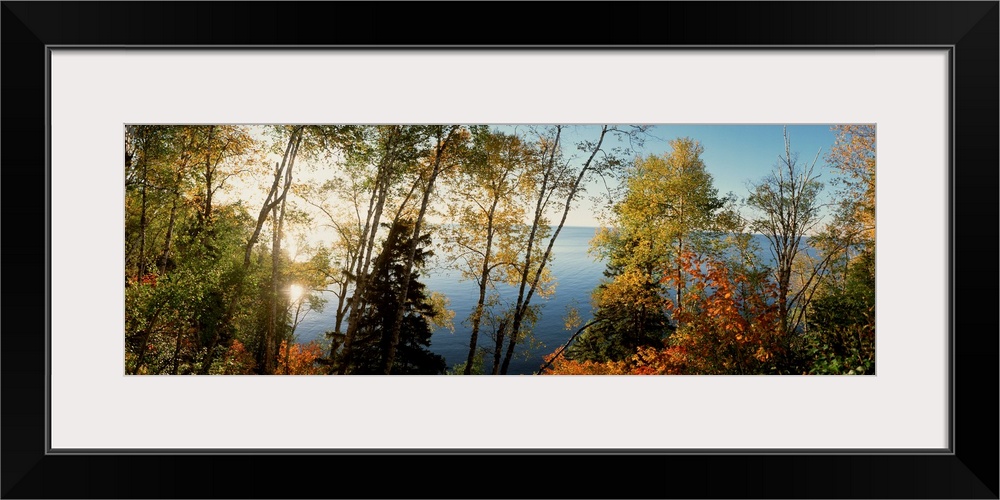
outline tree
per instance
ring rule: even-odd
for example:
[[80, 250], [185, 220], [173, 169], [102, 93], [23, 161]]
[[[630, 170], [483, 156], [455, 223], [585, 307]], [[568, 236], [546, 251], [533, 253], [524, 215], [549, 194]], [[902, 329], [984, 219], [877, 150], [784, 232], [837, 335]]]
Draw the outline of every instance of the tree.
[[284, 180], [280, 195], [270, 204], [271, 208], [272, 243], [271, 254], [272, 259], [271, 274], [271, 291], [269, 299], [270, 305], [267, 330], [262, 368], [265, 373], [273, 373], [278, 359], [277, 353], [283, 336], [279, 330], [285, 326], [286, 321], [285, 314], [279, 316], [279, 312], [285, 313], [287, 298], [281, 291], [288, 287], [282, 275], [281, 264], [281, 245], [283, 238], [288, 193], [293, 180], [293, 169], [299, 146], [302, 142], [304, 127], [300, 126], [290, 128], [289, 133], [288, 148], [286, 152], [287, 161], [283, 172]]
[[147, 261], [146, 244], [149, 180], [149, 167], [151, 162], [161, 155], [165, 142], [162, 136], [165, 131], [165, 127], [146, 127], [128, 126], [126, 130], [126, 188], [130, 187], [128, 180], [131, 176], [139, 191], [140, 203], [138, 229], [139, 246], [137, 264], [137, 275], [141, 277], [146, 275]]
[[[257, 369], [265, 373], [272, 373], [277, 357], [277, 349], [280, 343], [278, 311], [280, 307], [277, 261], [275, 255], [280, 252], [280, 243], [274, 243], [274, 236], [280, 231], [277, 211], [286, 198], [291, 182], [294, 163], [303, 136], [304, 126], [288, 127], [286, 145], [281, 161], [275, 164], [272, 181], [250, 234], [243, 245], [243, 262], [239, 270], [227, 305], [219, 320], [221, 324], [228, 325], [235, 321], [240, 312], [239, 307], [248, 283], [248, 278], [252, 275], [251, 256], [266, 221], [270, 215], [272, 219], [272, 263], [269, 281], [271, 291], [264, 296], [268, 306], [263, 336], [252, 340], [257, 347]], [[198, 229], [204, 242], [214, 236], [213, 219], [211, 212], [211, 195], [222, 184], [213, 189], [210, 179], [216, 174], [218, 162], [210, 169], [210, 156], [206, 156], [206, 190], [208, 194], [205, 211], [199, 214]], [[219, 342], [229, 339], [216, 333], [207, 340], [207, 351], [199, 372], [206, 375], [211, 370]], [[210, 128], [208, 132], [210, 137], [214, 130]], [[224, 128], [220, 135], [226, 137]]]
[[[212, 370], [213, 357], [235, 339], [237, 321], [227, 314], [227, 304], [243, 300], [238, 284], [244, 274], [236, 260], [248, 219], [239, 205], [216, 206], [209, 200], [231, 177], [240, 175], [253, 158], [254, 146], [245, 127], [213, 126], [137, 126], [126, 127], [126, 241], [135, 241], [138, 257], [125, 261], [128, 280], [126, 296], [130, 306], [126, 318], [127, 357], [133, 362], [127, 365], [129, 373], [172, 373], [196, 371], [206, 373]], [[132, 253], [127, 242], [126, 254]]]
[[779, 312], [776, 288], [772, 282], [756, 283], [753, 278], [732, 269], [716, 258], [700, 258], [690, 252], [681, 256], [682, 265], [692, 278], [692, 289], [674, 312], [681, 326], [666, 344], [684, 356], [673, 356], [674, 366], [680, 373], [709, 374], [752, 374], [775, 373], [779, 362], [786, 355], [786, 344], [779, 327]]
[[126, 272], [132, 276], [142, 276], [152, 272], [165, 273], [169, 264], [176, 223], [187, 208], [183, 196], [193, 184], [191, 166], [195, 156], [201, 154], [189, 126], [129, 125], [126, 129], [126, 226]]
[[214, 357], [227, 349], [229, 343], [237, 338], [242, 316], [226, 317], [230, 304], [236, 302], [235, 310], [244, 310], [250, 297], [242, 295], [239, 283], [246, 279], [247, 274], [241, 264], [241, 242], [250, 217], [235, 206], [225, 206], [216, 211], [211, 247], [206, 247], [196, 220], [186, 220], [178, 238], [176, 267], [164, 275], [148, 275], [139, 281], [130, 281], [126, 286], [126, 347], [128, 373], [210, 373]]
[[684, 280], [679, 256], [689, 250], [696, 252], [705, 250], [712, 242], [711, 235], [718, 227], [718, 212], [725, 206], [726, 200], [719, 197], [717, 191], [701, 157], [704, 151], [700, 143], [689, 138], [680, 138], [670, 141], [671, 152], [662, 158], [650, 157], [638, 168], [634, 176], [629, 178], [628, 193], [622, 211], [622, 218], [640, 218], [650, 221], [646, 229], [648, 239], [661, 239], [672, 243], [672, 251], [666, 254], [674, 254], [675, 286], [675, 304], [680, 304]]
[[[525, 252], [519, 266], [518, 292], [515, 305], [509, 316], [509, 321], [503, 321], [498, 336], [503, 341], [501, 333], [509, 323], [510, 332], [507, 336], [507, 347], [498, 373], [506, 374], [517, 344], [525, 338], [522, 328], [529, 328], [538, 312], [530, 301], [537, 291], [546, 291], [538, 286], [551, 280], [548, 264], [551, 260], [553, 246], [565, 224], [569, 212], [584, 191], [584, 183], [592, 178], [611, 174], [624, 164], [623, 158], [632, 153], [630, 147], [641, 144], [644, 127], [633, 127], [627, 130], [608, 125], [601, 125], [596, 140], [581, 140], [575, 145], [580, 157], [564, 154], [562, 145], [564, 126], [557, 125], [539, 135], [532, 194], [534, 209], [530, 220]], [[613, 135], [628, 146], [614, 146], [608, 141]], [[552, 211], [559, 221], [551, 227], [547, 214]]]
[[450, 223], [442, 226], [443, 237], [452, 254], [456, 255], [454, 264], [460, 271], [463, 279], [475, 280], [478, 291], [478, 299], [467, 319], [471, 328], [468, 356], [463, 368], [463, 374], [471, 374], [477, 362], [480, 329], [488, 315], [497, 314], [489, 309], [499, 301], [499, 295], [496, 291], [496, 282], [512, 276], [518, 253], [527, 235], [523, 222], [525, 215], [523, 204], [525, 192], [530, 152], [519, 136], [479, 127], [471, 127], [472, 143], [470, 152], [449, 180], [454, 189], [445, 216]]
[[[672, 299], [675, 305], [680, 304], [685, 284], [681, 255], [688, 251], [703, 252], [715, 250], [719, 244], [717, 232], [732, 225], [723, 209], [729, 199], [720, 197], [701, 157], [704, 148], [691, 138], [679, 138], [669, 142], [672, 150], [660, 157], [652, 155], [637, 159], [623, 174], [618, 195], [612, 202], [606, 225], [599, 230], [591, 244], [591, 251], [607, 261], [606, 279], [594, 292], [595, 317], [604, 320], [584, 334], [569, 353], [570, 357], [595, 360], [620, 360], [635, 353], [638, 347], [658, 345], [677, 325], [671, 325], [666, 300]], [[666, 287], [668, 273], [672, 275], [673, 298]]]
[[860, 243], [869, 248], [874, 248], [875, 234], [875, 182], [876, 150], [876, 129], [874, 125], [840, 125], [832, 127], [837, 134], [836, 142], [827, 156], [827, 163], [845, 175], [836, 181], [840, 187], [837, 224], [843, 237], [850, 238], [853, 243]]
[[[431, 299], [425, 292], [425, 285], [419, 281], [419, 270], [431, 254], [423, 248], [431, 243], [428, 235], [422, 235], [417, 244], [418, 249], [410, 262], [410, 252], [413, 221], [399, 221], [391, 227], [373, 268], [370, 284], [362, 301], [365, 306], [360, 311], [359, 326], [354, 344], [353, 374], [444, 374], [445, 367], [444, 358], [429, 351], [431, 327], [438, 314]], [[397, 344], [388, 373], [385, 368], [390, 352], [400, 297], [403, 297], [404, 317], [399, 331]]]
[[874, 373], [875, 347], [875, 200], [876, 130], [874, 125], [839, 125], [831, 128], [837, 133], [836, 142], [827, 156], [828, 165], [838, 170], [843, 175], [835, 180], [839, 202], [835, 207], [833, 220], [815, 240], [818, 246], [831, 256], [832, 270], [818, 286], [809, 305], [806, 323], [808, 327], [802, 347], [801, 371], [808, 373]]
[[[545, 374], [752, 374], [775, 373], [784, 348], [777, 326], [776, 290], [771, 283], [760, 288], [748, 286], [749, 278], [727, 267], [724, 262], [713, 257], [699, 257], [691, 252], [686, 252], [679, 257], [689, 288], [678, 307], [668, 297], [660, 299], [673, 313], [680, 325], [673, 334], [656, 345], [637, 346], [620, 359], [572, 359], [559, 350], [546, 358], [551, 367]], [[668, 273], [663, 278], [670, 286], [677, 278], [675, 273]]]
[[394, 366], [397, 345], [399, 345], [402, 326], [407, 307], [405, 299], [412, 275], [410, 271], [414, 266], [424, 218], [427, 212], [430, 200], [434, 192], [436, 181], [443, 169], [449, 165], [449, 148], [454, 148], [453, 143], [459, 141], [459, 125], [454, 125], [429, 127], [435, 142], [433, 150], [427, 161], [426, 167], [419, 172], [419, 179], [421, 183], [421, 202], [418, 211], [412, 224], [412, 233], [404, 267], [406, 271], [402, 275], [399, 294], [396, 301], [397, 309], [390, 329], [388, 350], [386, 354], [384, 370], [385, 374], [389, 374]]
[[225, 160], [240, 155], [249, 150], [253, 143], [247, 127], [226, 125], [189, 126], [190, 133], [194, 135], [199, 148], [200, 154], [195, 160], [196, 164], [200, 164], [199, 180], [203, 183], [204, 190], [199, 197], [202, 204], [201, 221], [206, 230], [210, 225], [212, 219], [213, 197], [229, 178], [240, 173], [241, 169], [231, 169], [227, 170], [223, 167]]
[[275, 374], [294, 375], [321, 375], [327, 373], [325, 368], [316, 362], [322, 357], [322, 349], [317, 343], [313, 342], [303, 345], [299, 344], [290, 344], [289, 341], [282, 341], [279, 351], [279, 364], [273, 373]]
[[819, 374], [875, 374], [875, 268], [874, 253], [864, 252], [851, 262], [844, 282], [822, 287], [810, 304], [809, 328], [803, 346], [805, 360], [802, 372]]
[[[795, 292], [792, 288], [792, 276], [797, 257], [804, 252], [807, 244], [806, 237], [817, 229], [821, 219], [819, 196], [823, 186], [814, 170], [819, 157], [819, 151], [811, 164], [803, 165], [798, 162], [798, 155], [792, 152], [788, 133], [786, 128], [784, 134], [785, 150], [770, 174], [762, 180], [750, 186], [750, 195], [747, 199], [747, 205], [758, 212], [751, 226], [767, 238], [774, 263], [774, 275], [778, 290], [778, 302], [781, 334], [783, 335], [796, 330], [801, 321], [801, 314], [808, 300], [808, 295], [829, 259], [829, 255], [810, 269], [804, 286]], [[792, 313], [797, 307], [799, 314], [793, 318]]]
[[[407, 207], [407, 203], [419, 184], [419, 177], [412, 182], [409, 190], [398, 193], [401, 181], [417, 167], [419, 159], [426, 154], [427, 127], [389, 125], [370, 127], [350, 127], [345, 130], [346, 141], [344, 152], [346, 169], [366, 193], [355, 200], [355, 211], [359, 237], [355, 265], [347, 275], [353, 284], [353, 296], [348, 300], [349, 308], [347, 315], [348, 323], [339, 357], [334, 350], [336, 346], [331, 347], [330, 358], [335, 361], [331, 365], [340, 375], [352, 372], [354, 338], [360, 325], [358, 322], [367, 292], [373, 259], [377, 245], [377, 233], [382, 224], [383, 214], [395, 200], [396, 208], [395, 216], [388, 226], [392, 227], [401, 219]], [[368, 204], [362, 215], [363, 204]]]
[[613, 279], [599, 285], [592, 294], [592, 301], [596, 307], [594, 317], [597, 322], [583, 333], [568, 350], [567, 357], [578, 360], [605, 361], [621, 361], [634, 354], [638, 348], [662, 345], [663, 340], [675, 329], [669, 320], [669, 309], [662, 293], [665, 287], [636, 270], [628, 270], [616, 275]]
[[344, 340], [344, 323], [349, 307], [348, 298], [351, 291], [352, 275], [360, 260], [361, 230], [360, 221], [352, 221], [352, 210], [356, 215], [364, 190], [357, 177], [349, 176], [345, 179], [332, 179], [316, 184], [298, 185], [298, 197], [323, 215], [319, 226], [333, 231], [334, 239], [327, 244], [317, 249], [310, 259], [310, 269], [323, 277], [323, 284], [317, 284], [317, 290], [330, 292], [337, 298], [333, 327], [325, 333], [331, 342], [326, 360], [332, 359], [332, 354], [337, 352]]

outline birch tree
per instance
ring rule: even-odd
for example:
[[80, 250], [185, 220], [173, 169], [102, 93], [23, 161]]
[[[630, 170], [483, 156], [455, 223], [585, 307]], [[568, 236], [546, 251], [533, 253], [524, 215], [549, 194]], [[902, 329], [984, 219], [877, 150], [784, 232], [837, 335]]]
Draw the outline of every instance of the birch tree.
[[817, 230], [821, 221], [821, 204], [819, 196], [823, 186], [815, 169], [820, 153], [808, 164], [800, 163], [797, 154], [792, 152], [789, 135], [786, 128], [784, 134], [784, 154], [780, 156], [771, 173], [761, 180], [751, 185], [747, 204], [758, 213], [751, 226], [767, 238], [774, 265], [774, 277], [778, 290], [778, 302], [781, 334], [785, 335], [795, 330], [802, 317], [794, 318], [792, 312], [798, 308], [803, 311], [809, 292], [829, 259], [810, 267], [804, 286], [794, 292], [792, 288], [792, 279], [797, 257], [806, 251], [806, 237]]

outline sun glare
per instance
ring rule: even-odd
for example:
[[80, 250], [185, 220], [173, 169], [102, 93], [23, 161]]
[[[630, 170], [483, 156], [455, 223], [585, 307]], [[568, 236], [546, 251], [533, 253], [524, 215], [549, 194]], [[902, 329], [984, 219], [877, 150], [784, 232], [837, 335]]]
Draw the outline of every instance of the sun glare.
[[297, 284], [291, 284], [289, 288], [289, 293], [291, 302], [297, 302], [302, 296], [304, 292], [303, 287]]

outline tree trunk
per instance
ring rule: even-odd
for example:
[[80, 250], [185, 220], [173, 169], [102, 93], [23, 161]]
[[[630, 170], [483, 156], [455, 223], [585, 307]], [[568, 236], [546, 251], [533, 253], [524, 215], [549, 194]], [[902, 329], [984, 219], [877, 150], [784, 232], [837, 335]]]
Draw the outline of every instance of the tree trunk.
[[178, 374], [179, 362], [179, 354], [181, 346], [182, 341], [183, 329], [178, 329], [176, 341], [175, 346], [175, 350], [173, 355], [172, 374]]
[[131, 370], [131, 374], [136, 374], [143, 364], [145, 356], [146, 349], [148, 345], [148, 341], [159, 315], [163, 308], [163, 304], [159, 304], [156, 308], [151, 316], [149, 321], [146, 326], [140, 334], [139, 353], [138, 351], [137, 359]]
[[496, 340], [493, 365], [491, 373], [495, 375], [499, 374], [502, 354], [503, 343], [505, 339], [505, 332], [507, 321], [505, 320], [500, 323], [496, 333]]
[[207, 150], [205, 160], [205, 174], [206, 192], [203, 209], [203, 220], [205, 224], [208, 224], [211, 218], [213, 189], [212, 188], [212, 179], [214, 171], [211, 161], [211, 141], [214, 134], [215, 126], [209, 126], [207, 145]]
[[683, 239], [678, 238], [678, 249], [677, 258], [676, 277], [677, 281], [676, 286], [676, 307], [681, 307], [682, 301], [681, 303], [682, 283], [683, 279], [682, 274], [682, 266], [681, 262], [683, 251]]
[[396, 349], [400, 339], [400, 332], [406, 308], [406, 300], [410, 283], [422, 225], [430, 200], [434, 190], [435, 182], [442, 168], [442, 157], [458, 126], [451, 126], [447, 133], [442, 139], [439, 133], [434, 162], [428, 181], [425, 186], [420, 209], [417, 218], [414, 224], [410, 244], [409, 252], [405, 263], [403, 277], [398, 299], [398, 304], [390, 334], [389, 344], [383, 369], [386, 375], [390, 374], [395, 359]]
[[786, 268], [783, 264], [779, 271], [779, 295], [778, 299], [780, 323], [779, 327], [781, 336], [785, 336], [788, 332], [789, 321], [788, 320], [789, 313], [788, 300], [790, 276], [790, 267]]
[[[355, 273], [355, 288], [350, 304], [348, 315], [348, 326], [345, 334], [341, 362], [338, 370], [338, 374], [348, 374], [352, 371], [353, 341], [359, 326], [359, 318], [364, 294], [367, 289], [368, 281], [368, 270], [371, 263], [371, 256], [375, 243], [375, 238], [387, 195], [388, 185], [388, 172], [380, 172], [383, 180], [376, 183], [366, 219], [366, 225], [362, 233], [362, 246], [364, 253], [364, 259], [359, 259]], [[387, 169], [388, 165], [379, 168]], [[331, 360], [335, 353], [331, 352]]]
[[501, 368], [500, 374], [503, 375], [507, 374], [510, 362], [515, 351], [516, 346], [517, 342], [517, 331], [512, 331], [509, 339], [507, 349], [503, 361]]
[[[528, 306], [539, 281], [546, 262], [551, 254], [554, 244], [564, 225], [573, 202], [581, 184], [591, 166], [593, 161], [600, 149], [607, 132], [607, 126], [603, 126], [600, 136], [592, 152], [581, 168], [567, 195], [561, 219], [549, 241], [526, 295], [522, 298], [526, 284], [524, 280], [527, 276], [527, 270], [530, 263], [530, 251], [536, 227], [541, 218], [541, 197], [536, 207], [536, 213], [528, 248], [528, 256], [525, 260], [525, 267], [519, 292], [518, 303], [513, 320], [510, 343], [500, 374], [506, 374], [507, 368], [514, 351], [515, 344], [519, 339], [522, 322]], [[550, 162], [550, 169], [554, 160], [555, 150], [558, 146], [561, 128], [557, 133]], [[543, 181], [542, 193], [545, 189], [545, 182]]]
[[470, 346], [466, 364], [464, 371], [465, 376], [471, 374], [472, 366], [474, 362], [481, 322], [484, 311], [486, 291], [490, 273], [490, 262], [494, 232], [494, 214], [499, 198], [495, 197], [489, 211], [487, 218], [487, 227], [486, 248], [484, 254], [479, 283], [479, 295], [472, 324], [472, 329], [470, 337]]
[[[139, 230], [140, 234], [138, 271], [139, 279], [146, 275], [146, 260], [145, 247], [147, 216], [147, 181], [148, 151], [145, 151], [142, 158], [143, 171], [142, 175], [141, 192], [141, 205]], [[148, 142], [144, 147], [148, 150]]]
[[[353, 341], [359, 327], [359, 314], [368, 283], [368, 273], [376, 235], [390, 186], [391, 177], [390, 172], [395, 163], [394, 151], [395, 141], [399, 136], [399, 127], [393, 129], [385, 145], [384, 154], [378, 166], [364, 226], [359, 243], [359, 256], [354, 274], [355, 278], [355, 287], [348, 313], [348, 326], [344, 336], [343, 349], [339, 366], [332, 364], [338, 374], [348, 374], [352, 371], [353, 353]], [[334, 358], [333, 346], [331, 346], [330, 359]]]
[[178, 201], [180, 195], [178, 187], [182, 179], [179, 171], [176, 179], [176, 183], [174, 191], [165, 239], [164, 248], [160, 258], [160, 273], [164, 275], [167, 271], [167, 267], [170, 256], [172, 241], [172, 235], [175, 224]]
[[[292, 131], [282, 162], [277, 164], [273, 183], [271, 188], [258, 216], [256, 227], [254, 232], [248, 240], [245, 247], [244, 261], [243, 265], [244, 271], [249, 269], [251, 252], [259, 237], [260, 232], [269, 212], [286, 197], [290, 184], [291, 171], [297, 152], [298, 147], [301, 141], [304, 127], [300, 126]], [[208, 350], [199, 373], [207, 374], [214, 359], [216, 345], [218, 341], [218, 331], [212, 335], [208, 346]], [[243, 289], [245, 278], [238, 281], [224, 318], [227, 323], [234, 315], [236, 306]], [[281, 175], [284, 170], [286, 177], [286, 181], [283, 192], [275, 199]]]
[[[547, 193], [549, 177], [551, 173], [556, 152], [559, 146], [559, 141], [561, 133], [561, 128], [557, 128], [556, 136], [549, 159], [549, 164], [543, 176], [542, 182], [536, 202], [535, 212], [528, 238], [524, 262], [519, 287], [518, 296], [514, 311], [512, 325], [512, 337], [516, 337], [520, 329], [520, 325], [525, 311], [530, 301], [530, 292], [525, 297], [525, 292], [531, 261], [532, 253], [538, 228], [543, 212], [543, 202]], [[506, 374], [506, 368], [509, 364], [509, 358], [505, 358], [501, 374]], [[502, 343], [498, 338], [498, 345], [496, 351], [497, 357], [500, 354]], [[493, 370], [496, 375], [496, 359]]]
[[273, 374], [275, 370], [276, 355], [275, 350], [277, 339], [277, 317], [279, 288], [280, 240], [278, 214], [278, 207], [272, 207], [272, 246], [271, 293], [269, 299], [268, 322], [265, 339], [263, 366], [263, 374]]
[[[272, 208], [272, 224], [273, 228], [272, 241], [272, 271], [271, 276], [272, 280], [271, 309], [269, 313], [269, 323], [267, 343], [265, 347], [265, 372], [272, 375], [276, 369], [277, 358], [276, 352], [280, 345], [281, 339], [279, 333], [279, 326], [283, 329], [283, 325], [279, 325], [278, 310], [283, 287], [280, 265], [281, 251], [281, 242], [283, 234], [283, 224], [286, 212], [287, 194], [291, 184], [294, 161], [290, 161], [285, 171], [285, 182], [280, 200], [280, 210], [277, 203]], [[298, 142], [293, 148], [293, 155], [297, 152]]]

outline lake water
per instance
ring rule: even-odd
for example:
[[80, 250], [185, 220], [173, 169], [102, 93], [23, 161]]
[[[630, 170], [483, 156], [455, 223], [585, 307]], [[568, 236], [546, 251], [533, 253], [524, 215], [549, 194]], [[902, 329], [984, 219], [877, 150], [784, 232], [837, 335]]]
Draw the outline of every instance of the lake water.
[[[582, 326], [592, 318], [590, 299], [591, 293], [601, 280], [605, 266], [604, 262], [595, 260], [587, 252], [589, 244], [597, 229], [593, 227], [564, 227], [554, 245], [551, 269], [556, 281], [554, 296], [543, 299], [533, 295], [531, 303], [542, 306], [540, 318], [533, 329], [536, 345], [531, 347], [523, 344], [518, 347], [507, 372], [511, 374], [531, 374], [541, 366], [543, 356], [552, 352], [565, 343], [575, 331], [566, 330], [564, 318], [569, 306], [577, 308]], [[426, 284], [429, 292], [441, 292], [450, 299], [450, 309], [455, 311], [454, 332], [444, 328], [433, 332], [430, 349], [445, 358], [448, 369], [467, 360], [471, 328], [465, 325], [464, 321], [473, 309], [478, 298], [478, 288], [474, 281], [462, 281], [458, 271], [445, 265], [446, 257], [439, 248], [435, 248], [436, 256], [431, 266], [421, 272], [420, 280]], [[334, 328], [336, 297], [327, 292], [327, 305], [323, 312], [310, 312], [296, 329], [296, 341], [304, 343], [314, 340], [323, 342], [325, 332]], [[767, 265], [772, 262], [766, 238], [756, 234], [754, 238], [760, 250], [760, 256]], [[486, 328], [482, 328], [477, 345], [492, 350], [494, 345]], [[501, 299], [512, 303], [516, 298], [516, 290], [511, 287], [501, 287]], [[484, 361], [487, 371], [492, 365], [492, 355], [487, 355]]]
[[[531, 374], [541, 366], [543, 356], [552, 352], [566, 342], [573, 332], [565, 329], [564, 318], [567, 306], [577, 307], [583, 323], [591, 319], [590, 295], [603, 275], [604, 263], [593, 259], [587, 253], [589, 243], [597, 229], [592, 227], [564, 227], [554, 245], [551, 269], [556, 282], [554, 295], [544, 300], [534, 295], [530, 303], [542, 306], [540, 318], [533, 329], [535, 340], [543, 345], [527, 350], [525, 345], [519, 346], [508, 370], [512, 374]], [[439, 329], [433, 333], [430, 350], [444, 357], [449, 368], [467, 360], [471, 328], [462, 323], [473, 309], [478, 298], [478, 288], [475, 282], [460, 280], [459, 272], [443, 265], [443, 258], [438, 258], [434, 266], [423, 271], [420, 278], [427, 286], [428, 291], [444, 293], [450, 300], [450, 307], [455, 313], [455, 330]], [[297, 342], [322, 341], [327, 330], [332, 330], [334, 325], [336, 297], [328, 292], [326, 308], [321, 312], [309, 312], [296, 329]], [[492, 349], [493, 343], [485, 331], [481, 331], [478, 345]], [[501, 297], [512, 301], [516, 298], [516, 290], [502, 290]], [[492, 357], [488, 355], [485, 361], [487, 367], [492, 366]], [[439, 257], [444, 257], [439, 249], [434, 249]]]

